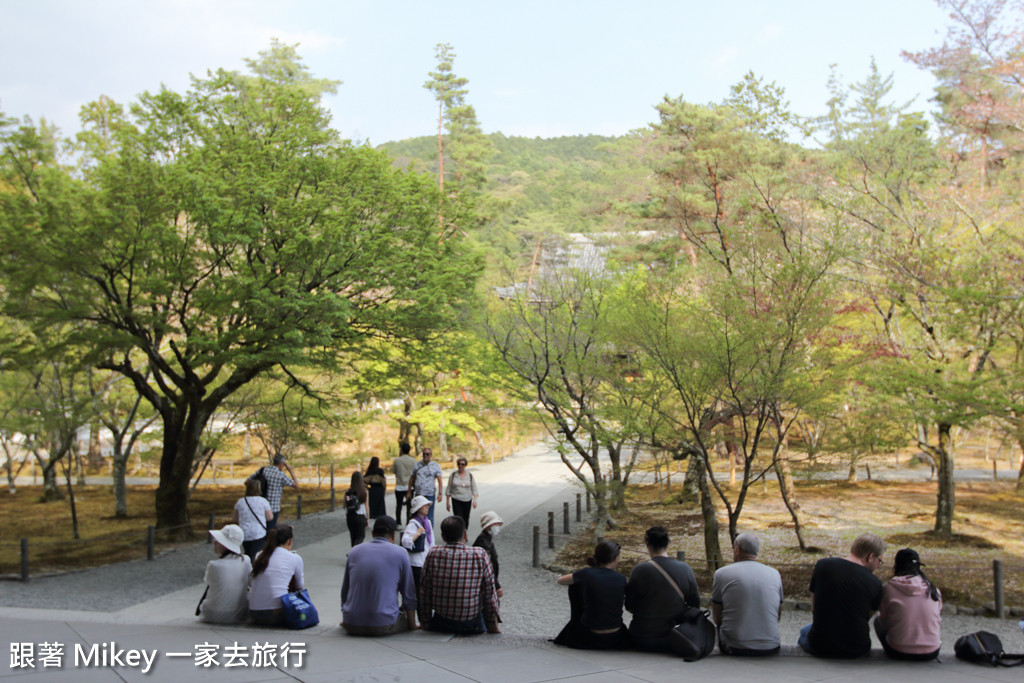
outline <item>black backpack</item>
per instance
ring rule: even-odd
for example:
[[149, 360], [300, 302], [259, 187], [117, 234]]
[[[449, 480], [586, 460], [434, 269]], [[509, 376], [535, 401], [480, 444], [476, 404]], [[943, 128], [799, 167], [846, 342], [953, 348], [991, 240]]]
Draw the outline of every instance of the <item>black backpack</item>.
[[344, 502], [347, 513], [356, 514], [360, 508], [360, 503], [357, 495], [350, 489], [346, 491], [344, 498]]
[[969, 662], [990, 664], [992, 666], [1016, 666], [1024, 664], [1024, 654], [1006, 654], [999, 637], [987, 631], [980, 631], [957, 638], [954, 647], [956, 657]]
[[263, 469], [262, 467], [249, 477], [258, 481], [260, 485], [260, 495], [265, 498], [267, 498], [268, 490], [268, 482]]

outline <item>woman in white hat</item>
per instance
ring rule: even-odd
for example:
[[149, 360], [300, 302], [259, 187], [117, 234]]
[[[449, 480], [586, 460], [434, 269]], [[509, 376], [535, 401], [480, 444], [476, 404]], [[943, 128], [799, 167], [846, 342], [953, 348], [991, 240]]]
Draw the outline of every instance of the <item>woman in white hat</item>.
[[207, 564], [204, 580], [207, 585], [207, 589], [197, 608], [197, 614], [204, 622], [227, 624], [246, 622], [248, 615], [247, 593], [249, 575], [252, 569], [250, 558], [242, 552], [244, 533], [239, 525], [229, 524], [218, 530], [210, 530], [209, 532], [214, 541], [214, 551], [219, 557]]
[[412, 515], [402, 535], [401, 544], [408, 551], [417, 593], [419, 591], [422, 569], [426, 555], [434, 545], [432, 525], [428, 517], [431, 502], [426, 496], [418, 495], [413, 498], [410, 503], [410, 510]]
[[502, 519], [494, 511], [488, 511], [483, 514], [481, 518], [481, 524], [482, 530], [474, 542], [474, 547], [479, 547], [485, 549], [489, 555], [494, 573], [495, 585], [497, 592], [499, 598], [503, 597], [503, 591], [500, 585], [498, 576], [499, 572], [498, 556], [494, 544], [494, 539], [499, 533], [503, 523]]

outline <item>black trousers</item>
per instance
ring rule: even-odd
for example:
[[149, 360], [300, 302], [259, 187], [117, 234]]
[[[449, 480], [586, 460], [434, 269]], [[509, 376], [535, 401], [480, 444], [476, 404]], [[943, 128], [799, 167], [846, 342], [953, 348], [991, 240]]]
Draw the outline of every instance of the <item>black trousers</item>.
[[453, 511], [454, 515], [460, 517], [464, 520], [467, 529], [469, 529], [469, 519], [472, 506], [472, 501], [460, 501], [453, 498], [452, 501]]

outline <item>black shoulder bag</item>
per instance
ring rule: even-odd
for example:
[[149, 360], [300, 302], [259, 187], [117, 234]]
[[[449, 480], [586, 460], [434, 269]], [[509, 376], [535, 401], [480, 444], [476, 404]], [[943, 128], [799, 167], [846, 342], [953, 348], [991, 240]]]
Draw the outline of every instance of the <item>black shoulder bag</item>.
[[[679, 623], [669, 632], [669, 643], [674, 652], [688, 662], [698, 660], [709, 654], [715, 647], [716, 630], [708, 612], [691, 606], [682, 616]], [[685, 596], [674, 579], [657, 563], [652, 560], [648, 562], [659, 571], [676, 591], [685, 604]]]

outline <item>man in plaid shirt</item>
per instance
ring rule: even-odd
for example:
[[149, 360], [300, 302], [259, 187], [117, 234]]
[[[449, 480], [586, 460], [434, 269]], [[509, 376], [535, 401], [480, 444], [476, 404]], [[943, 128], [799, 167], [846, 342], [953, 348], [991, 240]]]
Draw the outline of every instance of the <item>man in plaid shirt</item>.
[[[288, 486], [298, 490], [300, 487], [290, 466], [283, 455], [279, 453], [273, 458], [273, 466], [266, 466], [261, 469], [267, 481], [267, 499], [270, 504], [273, 515], [273, 519], [267, 523], [267, 530], [275, 528], [279, 518], [283, 487]], [[253, 479], [258, 477], [259, 471], [248, 478]], [[286, 468], [291, 477], [284, 474]]]
[[419, 608], [421, 624], [431, 630], [462, 634], [482, 633], [485, 629], [491, 633], [500, 633], [498, 603], [492, 566], [486, 550], [466, 545], [466, 526], [462, 517], [450, 516], [441, 522], [441, 534], [446, 545], [433, 547], [425, 558], [421, 578]]

